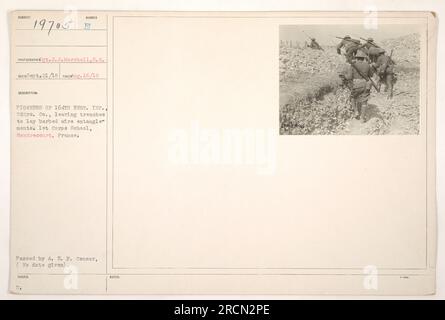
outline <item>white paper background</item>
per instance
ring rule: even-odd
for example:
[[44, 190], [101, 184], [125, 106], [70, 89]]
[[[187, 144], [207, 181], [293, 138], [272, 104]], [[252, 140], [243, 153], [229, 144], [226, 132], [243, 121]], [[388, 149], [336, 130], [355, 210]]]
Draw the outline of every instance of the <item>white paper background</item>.
[[[445, 82], [445, 69], [444, 64], [440, 57], [445, 56], [443, 15], [445, 17], [445, 2], [438, 0], [421, 1], [409, 0], [396, 0], [390, 1], [380, 0], [368, 1], [348, 0], [313, 0], [309, 2], [298, 2], [294, 0], [252, 0], [246, 1], [228, 0], [224, 1], [210, 0], [172, 0], [168, 2], [157, 0], [148, 1], [136, 0], [117, 1], [83, 0], [72, 1], [62, 0], [42, 0], [37, 3], [29, 0], [17, 0], [8, 2], [4, 1], [0, 3], [0, 62], [1, 66], [0, 81], [0, 299], [25, 299], [36, 298], [32, 296], [16, 296], [8, 293], [9, 229], [9, 126], [9, 34], [7, 13], [11, 10], [20, 9], [62, 10], [66, 9], [89, 10], [154, 10], [165, 11], [169, 10], [180, 11], [309, 11], [313, 10], [326, 11], [367, 11], [371, 10], [388, 11], [435, 11], [439, 19], [437, 75], [437, 97], [436, 101], [437, 115], [437, 163], [438, 237], [437, 292], [436, 296], [423, 298], [436, 298], [445, 299], [445, 272], [441, 272], [445, 267], [444, 233], [443, 229], [445, 217], [444, 207], [445, 197], [444, 187], [445, 177], [445, 148], [444, 144], [445, 136], [445, 92], [439, 88], [444, 88]], [[180, 297], [176, 296], [125, 296], [125, 298], [157, 298], [161, 299], [176, 298], [187, 298], [187, 296]], [[56, 296], [60, 298], [97, 298], [101, 296]], [[266, 296], [232, 296], [229, 298], [270, 298]], [[293, 296], [273, 296], [272, 299], [287, 298], [312, 298]], [[192, 299], [209, 298], [208, 296], [193, 296]], [[43, 299], [51, 298], [51, 296], [37, 297]], [[338, 298], [333, 296], [318, 298]], [[210, 298], [225, 298], [216, 296]]]

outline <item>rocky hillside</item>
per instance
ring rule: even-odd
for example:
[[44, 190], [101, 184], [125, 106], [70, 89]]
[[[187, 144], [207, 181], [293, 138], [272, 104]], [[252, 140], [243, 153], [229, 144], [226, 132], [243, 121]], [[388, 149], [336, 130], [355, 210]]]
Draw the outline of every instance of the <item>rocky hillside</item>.
[[420, 43], [418, 34], [411, 34], [403, 37], [383, 41], [379, 44], [389, 52], [393, 49], [393, 58], [397, 64], [395, 68], [398, 80], [394, 87], [394, 96], [393, 100], [387, 100], [384, 92], [378, 93], [373, 89], [370, 96], [369, 120], [365, 123], [358, 123], [352, 117], [352, 112], [349, 100], [349, 90], [342, 86], [338, 74], [344, 71], [348, 66], [343, 56], [337, 54], [334, 47], [324, 47], [324, 51], [301, 47], [288, 47], [284, 45], [280, 47], [280, 134], [414, 134], [418, 132], [419, 119], [419, 67]]
[[399, 67], [406, 67], [410, 68], [415, 67], [419, 68], [420, 54], [420, 38], [419, 34], [412, 34], [393, 39], [388, 39], [381, 42], [381, 46], [386, 49], [388, 54], [390, 54], [392, 49], [393, 51], [392, 56], [396, 62]]

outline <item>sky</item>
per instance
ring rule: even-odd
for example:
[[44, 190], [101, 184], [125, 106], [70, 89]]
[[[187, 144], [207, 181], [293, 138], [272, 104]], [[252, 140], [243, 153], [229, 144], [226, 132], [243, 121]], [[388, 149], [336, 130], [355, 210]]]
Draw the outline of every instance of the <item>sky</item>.
[[345, 35], [349, 35], [353, 38], [358, 39], [361, 37], [365, 38], [372, 37], [378, 42], [385, 39], [398, 37], [418, 32], [419, 30], [419, 25], [397, 25], [393, 24], [389, 25], [379, 25], [377, 29], [365, 29], [364, 24], [358, 25], [280, 25], [280, 40], [290, 40], [302, 43], [309, 40], [305, 34], [316, 38], [319, 44], [328, 46], [338, 44], [340, 40], [335, 38], [335, 36], [342, 37]]

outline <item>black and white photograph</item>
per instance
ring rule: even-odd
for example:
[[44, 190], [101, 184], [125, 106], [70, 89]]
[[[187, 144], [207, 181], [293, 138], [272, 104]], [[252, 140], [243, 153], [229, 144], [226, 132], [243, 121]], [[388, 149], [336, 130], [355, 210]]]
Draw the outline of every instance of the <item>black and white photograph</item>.
[[279, 119], [281, 135], [419, 135], [420, 107], [420, 33], [417, 25], [406, 25], [394, 24], [380, 25], [376, 28], [370, 28], [362, 25], [281, 25], [279, 32], [279, 78], [280, 102]]

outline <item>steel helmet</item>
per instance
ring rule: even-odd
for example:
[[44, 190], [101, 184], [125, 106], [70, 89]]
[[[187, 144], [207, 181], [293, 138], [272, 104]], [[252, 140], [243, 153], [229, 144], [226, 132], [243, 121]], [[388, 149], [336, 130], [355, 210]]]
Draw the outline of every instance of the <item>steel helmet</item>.
[[373, 42], [375, 40], [371, 37], [370, 37], [366, 40], [369, 42]]

